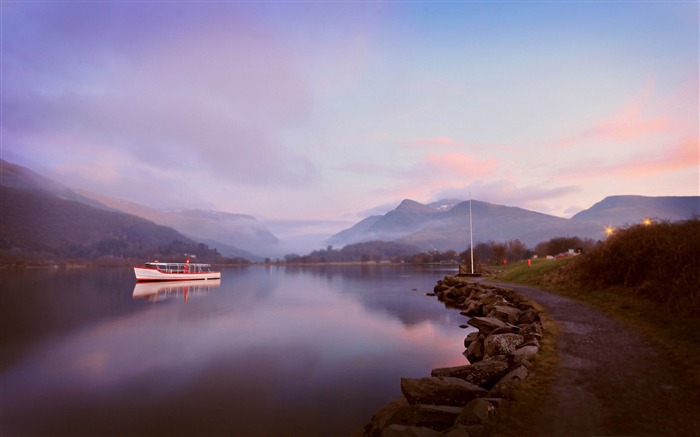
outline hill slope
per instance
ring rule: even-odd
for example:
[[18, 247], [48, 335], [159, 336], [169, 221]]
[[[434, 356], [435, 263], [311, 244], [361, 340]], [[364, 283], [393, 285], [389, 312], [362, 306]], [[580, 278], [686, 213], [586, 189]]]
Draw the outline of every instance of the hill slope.
[[169, 257], [181, 259], [185, 253], [197, 255], [198, 260], [213, 261], [220, 259], [220, 255], [206, 246], [185, 237], [173, 229], [153, 223], [144, 219], [118, 212], [93, 207], [77, 201], [60, 198], [49, 193], [4, 186], [0, 186], [2, 205], [0, 212], [0, 252], [3, 264], [22, 260], [43, 261], [60, 261], [69, 259], [126, 258], [145, 259], [155, 257], [162, 259]]
[[700, 214], [700, 197], [694, 196], [673, 196], [653, 197], [633, 195], [622, 195], [618, 196], [610, 196], [595, 204], [590, 208], [573, 215], [572, 220], [587, 220], [613, 226], [619, 226], [638, 223], [645, 218], [657, 219], [673, 221], [688, 219], [694, 214]]
[[223, 255], [231, 257], [242, 257], [253, 259], [275, 249], [279, 242], [278, 238], [252, 216], [243, 214], [234, 214], [218, 211], [193, 209], [189, 210], [172, 210], [166, 211], [152, 208], [139, 204], [84, 191], [77, 191], [82, 195], [99, 202], [113, 209], [144, 218], [158, 224], [170, 227], [193, 239], [203, 242], [215, 248]]

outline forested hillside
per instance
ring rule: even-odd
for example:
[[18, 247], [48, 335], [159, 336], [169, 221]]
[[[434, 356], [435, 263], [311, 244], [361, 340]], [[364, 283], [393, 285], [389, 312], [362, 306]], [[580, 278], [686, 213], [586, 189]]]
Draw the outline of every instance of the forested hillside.
[[0, 252], [3, 264], [25, 261], [46, 262], [70, 260], [121, 259], [175, 258], [181, 260], [185, 253], [195, 255], [198, 260], [219, 260], [220, 254], [206, 245], [192, 241], [174, 230], [131, 215], [95, 208], [76, 201], [59, 198], [46, 193], [0, 186], [2, 202], [0, 213]]

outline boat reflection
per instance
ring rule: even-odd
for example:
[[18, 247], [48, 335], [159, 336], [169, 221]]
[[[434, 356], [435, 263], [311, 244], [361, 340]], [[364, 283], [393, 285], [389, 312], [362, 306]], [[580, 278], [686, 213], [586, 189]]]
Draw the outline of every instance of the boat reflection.
[[211, 289], [218, 288], [221, 284], [220, 280], [195, 280], [191, 281], [146, 282], [137, 283], [134, 288], [132, 296], [133, 299], [144, 299], [148, 302], [153, 303], [182, 297], [186, 303], [191, 296], [200, 296], [208, 294]]

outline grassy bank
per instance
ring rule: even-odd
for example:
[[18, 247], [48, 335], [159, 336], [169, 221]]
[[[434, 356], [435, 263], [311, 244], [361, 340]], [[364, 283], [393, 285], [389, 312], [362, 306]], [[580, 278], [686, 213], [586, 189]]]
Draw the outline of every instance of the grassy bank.
[[[676, 224], [663, 223], [653, 228], [637, 226], [619, 231], [616, 235], [584, 255], [556, 260], [533, 260], [500, 267], [493, 275], [497, 281], [533, 286], [580, 301], [642, 331], [649, 341], [665, 351], [669, 359], [676, 361], [686, 371], [689, 384], [695, 384], [700, 390], [700, 356], [697, 352], [700, 345], [700, 278], [698, 263], [700, 256], [700, 222], [696, 219]], [[515, 394], [515, 401], [490, 435], [509, 436], [528, 436], [530, 428], [528, 421], [544, 399], [556, 377], [558, 356], [555, 346], [556, 326], [545, 319], [548, 333], [541, 344], [542, 348], [534, 363], [532, 375], [520, 385]]]
[[669, 355], [683, 364], [696, 384], [700, 387], [700, 356], [697, 352], [700, 347], [700, 279], [700, 220], [694, 219], [677, 223], [661, 223], [648, 226], [640, 225], [620, 230], [614, 236], [584, 255], [556, 260], [533, 260], [529, 266], [526, 262], [517, 263], [503, 268], [494, 276], [500, 281], [534, 286], [581, 301], [641, 330], [651, 341], [667, 350]]

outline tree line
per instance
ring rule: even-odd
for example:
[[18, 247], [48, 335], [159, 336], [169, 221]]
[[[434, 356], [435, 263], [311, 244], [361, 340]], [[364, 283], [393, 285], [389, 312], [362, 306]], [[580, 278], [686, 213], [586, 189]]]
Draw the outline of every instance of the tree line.
[[[276, 263], [301, 264], [359, 262], [424, 264], [437, 263], [459, 264], [471, 258], [470, 248], [460, 252], [451, 249], [443, 251], [435, 250], [423, 250], [416, 246], [397, 242], [371, 241], [344, 246], [340, 249], [335, 249], [332, 245], [324, 249], [314, 251], [306, 255], [292, 254], [285, 255], [283, 259], [278, 259]], [[491, 241], [476, 243], [473, 253], [475, 264], [491, 265], [518, 261], [531, 258], [535, 255], [539, 257], [554, 256], [571, 251], [588, 251], [598, 243], [593, 240], [576, 237], [556, 237], [544, 242], [538, 243], [532, 250], [519, 239], [509, 240], [501, 242]]]

